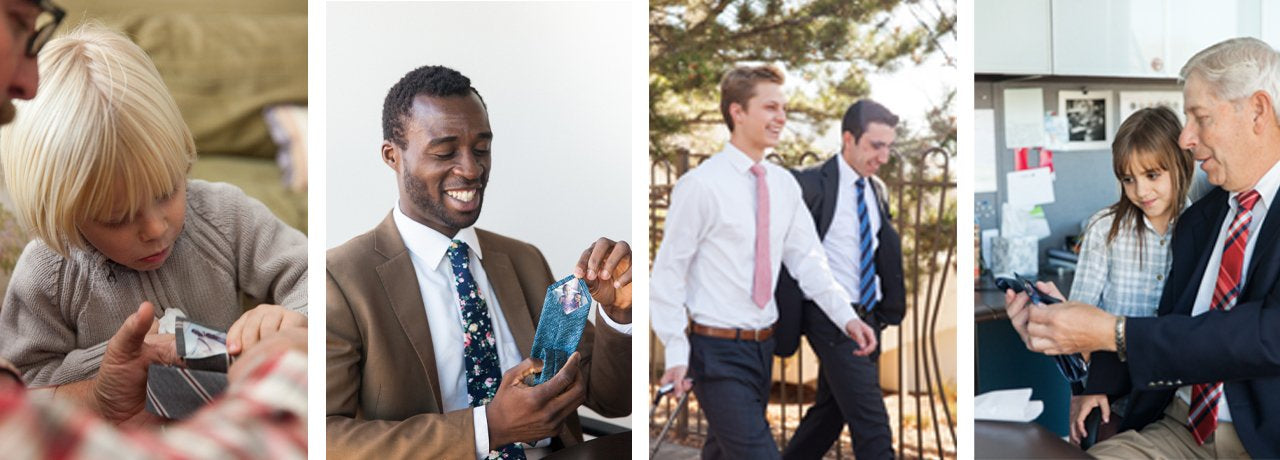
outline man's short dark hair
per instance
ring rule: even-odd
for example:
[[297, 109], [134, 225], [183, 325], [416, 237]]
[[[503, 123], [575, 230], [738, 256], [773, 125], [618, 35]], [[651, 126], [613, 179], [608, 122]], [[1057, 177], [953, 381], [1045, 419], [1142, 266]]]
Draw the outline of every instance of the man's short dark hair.
[[457, 71], [443, 66], [424, 66], [413, 70], [401, 78], [389, 91], [384, 102], [382, 121], [384, 139], [391, 141], [401, 148], [405, 148], [407, 144], [404, 135], [404, 121], [408, 119], [414, 98], [420, 95], [432, 97], [464, 97], [473, 92], [484, 103], [477, 90], [471, 86], [470, 79]]
[[874, 122], [881, 123], [893, 128], [899, 123], [899, 117], [880, 104], [870, 99], [862, 99], [850, 106], [843, 117], [842, 126], [842, 131], [851, 133], [856, 144], [870, 124]]

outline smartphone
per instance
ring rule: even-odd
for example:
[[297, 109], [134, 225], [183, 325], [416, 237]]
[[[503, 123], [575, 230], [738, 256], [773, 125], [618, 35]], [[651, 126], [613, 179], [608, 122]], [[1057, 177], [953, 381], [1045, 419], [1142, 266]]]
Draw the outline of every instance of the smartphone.
[[[1062, 301], [1041, 291], [1035, 287], [1034, 281], [1028, 278], [1016, 275], [1012, 277], [999, 275], [995, 277], [995, 285], [1002, 290], [1012, 290], [1016, 293], [1027, 293], [1032, 303], [1049, 305], [1063, 302]], [[1082, 382], [1087, 376], [1087, 366], [1081, 354], [1052, 356], [1061, 374], [1070, 382]]]
[[1035, 287], [1034, 280], [1017, 275], [1011, 277], [1007, 276], [997, 275], [995, 278], [995, 283], [998, 288], [1002, 290], [1012, 290], [1016, 293], [1027, 293], [1033, 303], [1047, 305], [1052, 304], [1061, 303], [1062, 301], [1041, 291]]

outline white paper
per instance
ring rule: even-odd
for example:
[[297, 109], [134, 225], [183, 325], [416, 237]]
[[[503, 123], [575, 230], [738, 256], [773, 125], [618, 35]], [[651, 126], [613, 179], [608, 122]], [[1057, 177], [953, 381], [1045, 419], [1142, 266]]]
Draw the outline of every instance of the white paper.
[[1004, 110], [1005, 148], [1011, 149], [1022, 147], [1033, 147], [1045, 145], [1043, 124], [1044, 120], [1044, 108], [1043, 91], [1039, 88], [1018, 88], [1014, 89], [1005, 89], [1003, 94]]
[[1178, 117], [1181, 122], [1185, 123], [1185, 116], [1183, 112], [1183, 94], [1179, 91], [1138, 91], [1134, 92], [1119, 92], [1120, 119], [1121, 123], [1138, 110], [1151, 107], [1164, 106], [1172, 110]]
[[186, 314], [179, 309], [175, 308], [168, 308], [158, 322], [157, 332], [163, 334], [174, 334], [176, 331], [176, 318], [186, 318]]
[[1068, 123], [1066, 117], [1058, 114], [1046, 114], [1045, 119], [1046, 143], [1052, 150], [1062, 150], [1067, 148], [1068, 138]]
[[975, 156], [974, 169], [975, 180], [974, 185], [974, 193], [997, 192], [997, 161], [995, 141], [994, 109], [976, 109], [974, 113]]
[[979, 420], [1024, 422], [1034, 421], [1043, 411], [1043, 402], [1030, 400], [1032, 389], [1028, 388], [1007, 390], [998, 390], [985, 393], [974, 398], [974, 419]]
[[1036, 205], [1055, 202], [1052, 175], [1049, 168], [1032, 168], [1027, 170], [1010, 172], [1006, 174], [1007, 202], [1015, 207], [1022, 208], [1029, 208]]

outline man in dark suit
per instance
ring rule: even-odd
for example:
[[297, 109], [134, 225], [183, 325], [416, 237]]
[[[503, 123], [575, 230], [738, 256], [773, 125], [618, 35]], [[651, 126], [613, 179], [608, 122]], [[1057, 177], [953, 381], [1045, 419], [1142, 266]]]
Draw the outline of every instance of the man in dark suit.
[[473, 227], [481, 210], [491, 164], [492, 133], [485, 104], [466, 76], [442, 66], [425, 66], [410, 72], [391, 89], [384, 104], [382, 159], [396, 174], [400, 202], [376, 228], [328, 251], [326, 263], [327, 453], [330, 458], [523, 458], [583, 441], [575, 411], [583, 403], [605, 416], [623, 416], [630, 412], [630, 246], [601, 238], [584, 251], [575, 270], [587, 283], [601, 307], [594, 323], [586, 324], [577, 351], [550, 381], [531, 387], [523, 381], [542, 366], [529, 358], [547, 287], [555, 281], [545, 259], [535, 246]]
[[1094, 446], [1088, 453], [1099, 458], [1201, 458], [1280, 457], [1280, 338], [1280, 208], [1275, 201], [1280, 182], [1280, 123], [1275, 106], [1280, 75], [1280, 54], [1260, 40], [1245, 38], [1221, 42], [1193, 56], [1182, 70], [1187, 121], [1179, 142], [1193, 154], [1216, 187], [1179, 216], [1172, 242], [1173, 263], [1155, 318], [1116, 317], [1089, 305], [1075, 303], [1027, 308], [1025, 296], [1008, 296], [1011, 321], [1032, 350], [1053, 354], [1093, 352], [1086, 394], [1129, 395], [1130, 402], [1119, 434]]
[[[803, 192], [803, 199], [814, 220], [835, 279], [856, 299], [855, 312], [879, 335], [884, 326], [900, 323], [906, 306], [900, 239], [892, 224], [884, 184], [874, 175], [888, 159], [899, 118], [879, 103], [865, 98], [849, 107], [842, 121], [842, 153], [815, 167], [794, 172]], [[862, 459], [893, 458], [892, 437], [880, 387], [877, 361], [879, 349], [867, 356], [854, 356], [857, 344], [830, 323], [814, 303], [806, 299], [789, 273], [783, 272], [776, 294], [779, 311], [777, 355], [790, 356], [799, 345], [799, 333], [804, 332], [821, 363], [816, 400], [783, 453], [787, 459], [821, 458], [838, 437], [845, 422], [849, 425], [856, 457]]]

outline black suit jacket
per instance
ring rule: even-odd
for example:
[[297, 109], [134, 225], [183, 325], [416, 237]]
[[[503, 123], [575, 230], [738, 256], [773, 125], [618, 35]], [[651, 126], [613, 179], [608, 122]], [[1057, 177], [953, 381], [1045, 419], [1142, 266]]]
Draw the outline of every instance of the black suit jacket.
[[[876, 254], [876, 270], [879, 277], [882, 299], [873, 311], [872, 327], [878, 329], [885, 325], [900, 324], [905, 311], [905, 294], [900, 237], [892, 225], [884, 184], [873, 176], [871, 181], [873, 192], [879, 204], [881, 226], [877, 234], [879, 243]], [[839, 169], [837, 161], [843, 161], [837, 153], [830, 159], [816, 166], [792, 171], [802, 189], [803, 199], [814, 219], [820, 240], [825, 239], [835, 212], [839, 179]], [[779, 315], [776, 332], [777, 340], [775, 354], [781, 356], [790, 356], [798, 348], [803, 316], [819, 310], [802, 308], [808, 302], [792, 276], [783, 268], [775, 294]]]
[[1272, 204], [1258, 236], [1246, 273], [1246, 282], [1235, 306], [1229, 312], [1210, 311], [1195, 317], [1190, 316], [1200, 284], [1210, 260], [1222, 222], [1229, 217], [1228, 192], [1216, 187], [1179, 217], [1172, 240], [1173, 261], [1156, 318], [1128, 318], [1126, 324], [1127, 362], [1120, 362], [1115, 353], [1094, 353], [1085, 393], [1131, 396], [1130, 404], [1121, 429], [1138, 429], [1159, 419], [1181, 385], [1222, 381], [1233, 422], [1244, 447], [1253, 458], [1280, 458], [1280, 282], [1280, 205]]

